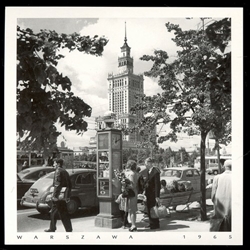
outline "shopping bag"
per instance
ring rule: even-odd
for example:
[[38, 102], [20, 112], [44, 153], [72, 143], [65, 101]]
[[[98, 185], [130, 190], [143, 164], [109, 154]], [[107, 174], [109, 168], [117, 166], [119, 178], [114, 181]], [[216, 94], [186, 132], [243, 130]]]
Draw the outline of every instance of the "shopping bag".
[[158, 211], [157, 213], [158, 208], [159, 207], [155, 206], [151, 208], [150, 211], [150, 217], [154, 219], [155, 218], [159, 218], [158, 215]]
[[161, 205], [158, 206], [156, 205], [150, 209], [150, 212], [151, 218], [164, 218], [168, 216], [169, 214], [168, 209], [165, 207], [167, 206]]
[[162, 205], [161, 205], [157, 208], [158, 218], [165, 218], [169, 214], [167, 209], [166, 206]]

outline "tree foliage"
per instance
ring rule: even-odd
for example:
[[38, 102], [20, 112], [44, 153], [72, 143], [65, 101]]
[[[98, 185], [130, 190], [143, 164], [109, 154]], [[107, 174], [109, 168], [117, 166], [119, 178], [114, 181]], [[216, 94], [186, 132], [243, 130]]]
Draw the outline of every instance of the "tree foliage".
[[223, 128], [231, 121], [231, 52], [224, 53], [225, 49], [229, 42], [231, 37], [230, 33], [231, 19], [224, 19], [219, 22], [215, 22], [205, 29], [184, 31], [176, 24], [166, 23], [167, 32], [173, 32], [175, 36], [173, 40], [178, 48], [177, 57], [174, 61], [170, 61], [167, 51], [155, 50], [153, 55], [144, 55], [140, 58], [145, 61], [150, 61], [153, 63], [152, 67], [149, 71], [145, 72], [145, 76], [156, 78], [163, 92], [153, 96], [142, 96], [142, 103], [137, 103], [131, 110], [132, 113], [138, 110], [143, 110], [146, 116], [132, 129], [142, 131], [146, 128], [152, 129], [160, 123], [169, 124], [170, 128], [167, 135], [162, 136], [158, 136], [157, 142], [161, 143], [168, 140], [177, 141], [177, 136], [179, 132], [184, 132], [190, 135], [196, 134], [201, 135], [201, 143], [200, 147], [201, 161], [201, 187], [202, 195], [201, 214], [202, 220], [206, 220], [205, 187], [205, 140], [207, 135], [210, 130], [216, 130], [218, 134], [223, 134]]
[[84, 118], [91, 116], [92, 108], [80, 98], [74, 95], [71, 91], [72, 83], [69, 78], [61, 73], [57, 71], [57, 65], [60, 59], [64, 58], [60, 51], [67, 50], [70, 52], [74, 50], [88, 54], [98, 56], [102, 55], [104, 48], [108, 41], [106, 38], [96, 36], [92, 37], [86, 36], [80, 36], [77, 32], [70, 35], [64, 34], [59, 34], [54, 31], [42, 30], [35, 35], [31, 29], [21, 29], [18, 25], [17, 30], [17, 132], [22, 148], [33, 150], [43, 150], [45, 154], [57, 148], [57, 137], [60, 135], [54, 123], [58, 122], [68, 130], [72, 130], [79, 134], [87, 130], [88, 125]]

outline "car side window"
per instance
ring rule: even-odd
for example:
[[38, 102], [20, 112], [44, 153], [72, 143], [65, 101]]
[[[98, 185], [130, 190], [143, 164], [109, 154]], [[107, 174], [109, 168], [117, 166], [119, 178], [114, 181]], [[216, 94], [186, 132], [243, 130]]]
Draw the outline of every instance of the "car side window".
[[193, 175], [193, 174], [192, 170], [187, 170], [186, 173], [186, 177], [192, 177]]
[[178, 171], [173, 171], [172, 177], [173, 176], [180, 178], [181, 176], [181, 172], [177, 170]]
[[76, 180], [76, 184], [82, 185], [87, 184], [91, 184], [92, 182], [91, 174], [86, 174], [88, 175], [84, 174], [81, 174], [77, 176]]
[[194, 170], [193, 174], [194, 172], [194, 176], [200, 176], [199, 172], [196, 170]]
[[39, 172], [34, 172], [30, 174], [25, 177], [25, 179], [30, 179], [33, 180], [31, 179], [36, 180], [39, 178]]
[[166, 171], [164, 171], [162, 175], [163, 176], [171, 177], [172, 175], [172, 171], [168, 170]]

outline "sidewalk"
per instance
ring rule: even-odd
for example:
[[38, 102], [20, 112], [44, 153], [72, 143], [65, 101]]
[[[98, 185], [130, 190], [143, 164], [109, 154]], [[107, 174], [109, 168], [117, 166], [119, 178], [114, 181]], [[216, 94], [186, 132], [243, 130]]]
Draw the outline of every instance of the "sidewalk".
[[[176, 211], [171, 211], [171, 215], [163, 219], [160, 219], [160, 229], [154, 230], [148, 229], [144, 227], [148, 225], [148, 218], [144, 219], [144, 214], [140, 212], [137, 213], [137, 218], [136, 222], [137, 226], [137, 231], [140, 232], [166, 231], [171, 232], [209, 232], [209, 220], [205, 221], [200, 221], [200, 211], [198, 203], [193, 203], [188, 210], [183, 208], [186, 206], [178, 206]], [[95, 224], [95, 216], [88, 216], [90, 217], [72, 219], [73, 232], [128, 232], [128, 229], [118, 228], [110, 229], [112, 228], [96, 227]], [[60, 220], [57, 223], [57, 232], [65, 232], [64, 228]], [[207, 211], [208, 219], [211, 214], [213, 209], [213, 206], [207, 202]]]

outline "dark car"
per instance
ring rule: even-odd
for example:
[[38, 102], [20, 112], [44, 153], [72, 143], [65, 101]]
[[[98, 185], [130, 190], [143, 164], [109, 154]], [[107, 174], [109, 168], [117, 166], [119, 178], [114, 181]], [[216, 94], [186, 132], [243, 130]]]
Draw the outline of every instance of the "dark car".
[[18, 173], [17, 174], [17, 202], [20, 203], [21, 199], [23, 196], [29, 189], [34, 183], [36, 181], [43, 176], [55, 170], [53, 167], [48, 167], [41, 166], [37, 167], [31, 167], [21, 171]]
[[[99, 203], [97, 198], [96, 181], [96, 170], [92, 169], [84, 169], [80, 168], [78, 169], [67, 169], [68, 173], [69, 173], [72, 186], [70, 201], [67, 203], [67, 207], [70, 214], [74, 213], [80, 208], [86, 208], [97, 207]], [[38, 212], [43, 213], [48, 213], [51, 208], [51, 198], [54, 173], [51, 173], [35, 182], [25, 194], [21, 201], [21, 205], [36, 208]]]

